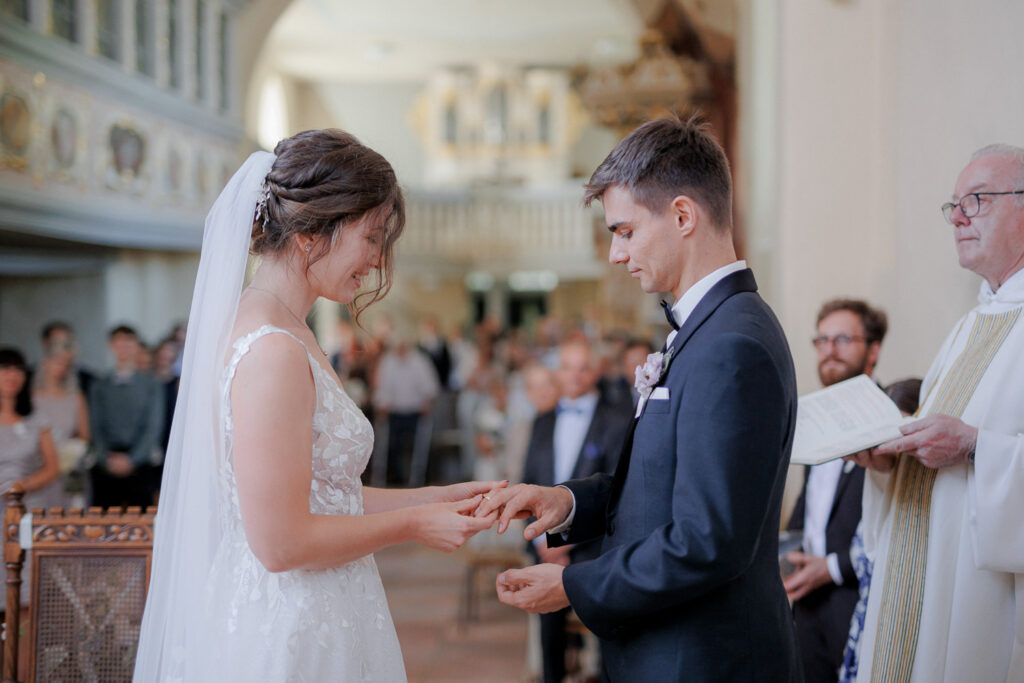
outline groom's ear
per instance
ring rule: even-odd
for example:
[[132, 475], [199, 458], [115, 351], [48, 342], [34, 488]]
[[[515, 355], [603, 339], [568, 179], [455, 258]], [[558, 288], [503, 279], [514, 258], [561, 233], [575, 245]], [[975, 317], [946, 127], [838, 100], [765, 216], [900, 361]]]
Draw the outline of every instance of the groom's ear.
[[676, 227], [684, 237], [690, 236], [696, 228], [698, 221], [699, 212], [697, 203], [691, 198], [685, 195], [679, 195], [674, 198], [669, 206], [669, 211], [676, 223]]

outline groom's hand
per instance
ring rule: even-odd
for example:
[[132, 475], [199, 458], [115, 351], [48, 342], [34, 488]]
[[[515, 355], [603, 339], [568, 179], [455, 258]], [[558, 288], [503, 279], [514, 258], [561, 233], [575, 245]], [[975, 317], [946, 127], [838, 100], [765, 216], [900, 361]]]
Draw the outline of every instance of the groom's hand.
[[561, 579], [564, 567], [554, 564], [539, 564], [527, 568], [507, 570], [497, 577], [496, 586], [498, 597], [502, 603], [519, 608], [531, 613], [550, 613], [570, 605]]
[[481, 494], [487, 494], [492, 490], [505, 488], [510, 483], [508, 479], [500, 481], [473, 481], [463, 482], [440, 487], [440, 500], [446, 502], [456, 502], [471, 498]]
[[502, 533], [506, 530], [511, 520], [533, 516], [538, 518], [524, 529], [524, 538], [530, 541], [548, 530], [561, 524], [566, 520], [573, 507], [573, 495], [565, 487], [544, 487], [533, 485], [519, 484], [506, 489], [495, 489], [486, 494], [475, 514], [482, 517], [487, 517], [499, 510], [497, 533]]

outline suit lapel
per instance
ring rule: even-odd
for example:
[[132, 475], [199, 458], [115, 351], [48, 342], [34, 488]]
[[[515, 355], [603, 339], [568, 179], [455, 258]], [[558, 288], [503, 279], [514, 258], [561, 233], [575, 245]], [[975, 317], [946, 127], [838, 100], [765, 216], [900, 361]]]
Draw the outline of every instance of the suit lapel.
[[588, 445], [593, 444], [600, 446], [598, 437], [599, 427], [603, 419], [604, 403], [602, 399], [599, 399], [595, 406], [589, 426], [576, 458], [571, 479], [577, 479], [587, 476], [593, 472], [587, 471], [590, 459], [585, 457], [585, 453]]
[[844, 463], [844, 468], [838, 480], [836, 490], [833, 499], [829, 514], [828, 523], [830, 524], [835, 513], [838, 507], [839, 502], [846, 489], [849, 485], [856, 468], [846, 469], [847, 463]]
[[555, 454], [554, 449], [554, 426], [557, 418], [553, 412], [548, 419], [538, 420], [535, 428], [541, 430], [538, 443], [543, 445], [543, 451], [537, 455], [541, 465], [540, 470], [537, 474], [538, 479], [542, 478], [547, 481], [540, 481], [540, 485], [554, 485]]
[[672, 343], [672, 358], [676, 356], [694, 333], [715, 311], [726, 300], [739, 292], [757, 292], [757, 287], [752, 271], [748, 268], [727, 275], [715, 284], [701, 300], [678, 331]]
[[[678, 331], [671, 345], [671, 359], [676, 359], [690, 338], [717, 309], [723, 302], [735, 294], [742, 292], [757, 292], [757, 286], [752, 271], [748, 268], [729, 274], [716, 283], [701, 300]], [[640, 416], [633, 419], [626, 437], [621, 455], [614, 474], [609, 501], [609, 512], [616, 505], [625, 481], [631, 457], [632, 447], [636, 428], [643, 416], [642, 411]], [[671, 369], [671, 360], [670, 359], [670, 366], [657, 386], [663, 386]]]

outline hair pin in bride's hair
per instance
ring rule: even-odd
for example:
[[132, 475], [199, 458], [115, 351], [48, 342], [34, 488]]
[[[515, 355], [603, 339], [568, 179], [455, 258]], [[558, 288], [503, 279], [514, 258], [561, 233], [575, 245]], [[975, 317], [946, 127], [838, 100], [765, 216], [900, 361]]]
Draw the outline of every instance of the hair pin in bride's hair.
[[265, 232], [269, 218], [266, 207], [270, 194], [270, 186], [265, 178], [261, 186], [259, 198], [256, 207], [255, 220], [259, 222], [262, 230]]

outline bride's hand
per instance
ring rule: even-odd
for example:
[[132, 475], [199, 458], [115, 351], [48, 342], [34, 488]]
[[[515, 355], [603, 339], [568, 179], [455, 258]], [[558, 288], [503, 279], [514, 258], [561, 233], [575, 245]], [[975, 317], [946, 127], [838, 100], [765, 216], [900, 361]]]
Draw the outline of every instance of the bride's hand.
[[473, 513], [482, 499], [481, 494], [458, 502], [434, 503], [407, 508], [413, 512], [414, 540], [428, 547], [446, 552], [450, 552], [459, 548], [471, 537], [480, 531], [491, 527], [497, 517], [497, 513], [484, 517], [474, 517]]
[[459, 483], [440, 487], [440, 500], [446, 502], [455, 502], [464, 500], [481, 494], [485, 494], [496, 488], [505, 488], [510, 484], [508, 479], [500, 481], [472, 481]]

